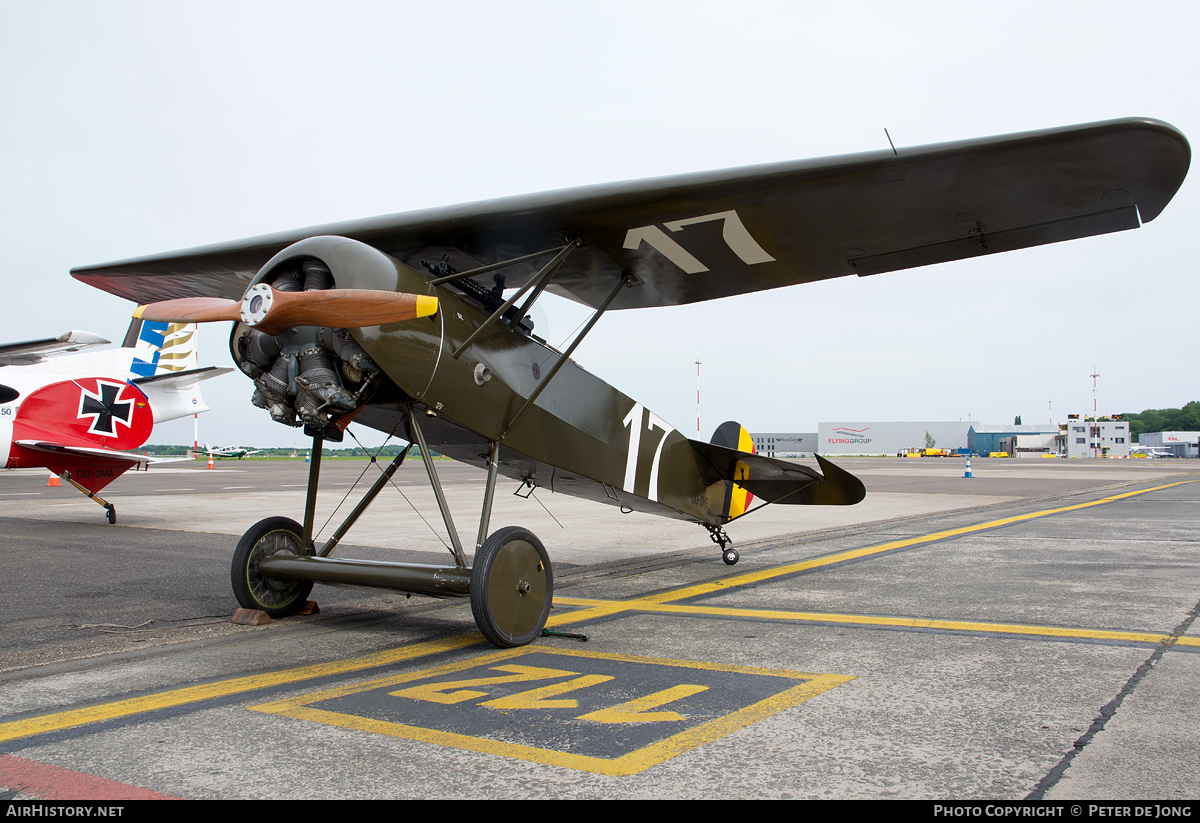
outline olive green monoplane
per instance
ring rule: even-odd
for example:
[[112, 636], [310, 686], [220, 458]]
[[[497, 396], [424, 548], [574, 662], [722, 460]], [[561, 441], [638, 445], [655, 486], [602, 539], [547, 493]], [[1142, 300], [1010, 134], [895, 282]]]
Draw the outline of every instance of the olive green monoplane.
[[[864, 498], [860, 481], [819, 457], [817, 469], [754, 454], [740, 425], [723, 425], [711, 444], [689, 439], [637, 402], [575, 365], [570, 356], [604, 311], [675, 305], [851, 275], [862, 276], [1129, 229], [1155, 218], [1181, 185], [1191, 160], [1184, 135], [1159, 120], [1128, 119], [981, 140], [588, 187], [342, 223], [72, 270], [77, 279], [139, 303], [146, 320], [234, 322], [230, 348], [235, 362], [255, 383], [253, 401], [282, 423], [304, 427], [314, 442], [304, 523], [273, 516], [249, 529], [235, 551], [231, 580], [240, 603], [278, 617], [300, 608], [315, 581], [384, 588], [438, 596], [469, 596], [478, 628], [497, 646], [521, 646], [540, 634], [551, 605], [553, 578], [547, 551], [534, 535], [518, 526], [487, 533], [497, 477], [622, 507], [695, 521], [708, 530], [730, 564], [738, 559], [723, 529], [757, 496], [763, 503], [849, 505]], [[351, 420], [488, 470], [473, 560], [469, 565], [430, 459], [424, 462], [452, 543], [454, 565], [432, 566], [332, 558], [334, 547], [404, 459], [402, 451], [330, 541], [314, 545], [313, 518], [323, 439], [339, 440]], [[546, 289], [592, 307], [596, 313], [564, 352], [538, 337], [526, 315]]]

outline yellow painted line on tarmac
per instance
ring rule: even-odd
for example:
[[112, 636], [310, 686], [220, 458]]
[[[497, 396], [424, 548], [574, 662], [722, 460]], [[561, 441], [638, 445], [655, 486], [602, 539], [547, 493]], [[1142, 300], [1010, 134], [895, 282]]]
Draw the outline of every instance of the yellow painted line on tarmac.
[[[772, 620], [937, 629], [956, 631], [1147, 643], [1171, 642], [1170, 634], [949, 620], [702, 606], [674, 605], [677, 601], [736, 588], [817, 568], [1071, 511], [1084, 509], [1196, 481], [1186, 480], [1115, 495], [1088, 502], [1030, 513], [843, 552], [700, 584], [688, 586], [644, 597], [620, 601], [611, 601], [589, 598], [555, 597], [556, 605], [578, 606], [579, 610], [553, 616], [546, 624], [555, 626], [576, 624], [625, 612], [648, 612], [737, 617]], [[1200, 647], [1200, 639], [1183, 637], [1174, 640], [1175, 645]]]
[[580, 606], [582, 610], [559, 615], [558, 624], [569, 624], [576, 615], [588, 615], [590, 620], [597, 614], [610, 614], [624, 611], [728, 617], [739, 617], [765, 620], [911, 628], [925, 628], [951, 631], [1040, 636], [1071, 639], [1106, 640], [1143, 643], [1170, 643], [1181, 646], [1200, 647], [1200, 638], [1181, 637], [1172, 641], [1171, 635], [1163, 633], [1094, 629], [1041, 625], [996, 623], [976, 621], [894, 617], [850, 614], [651, 603], [646, 600], [604, 601], [587, 598], [555, 597], [556, 604]]
[[217, 682], [180, 688], [152, 694], [44, 715], [23, 720], [0, 723], [0, 742], [189, 704], [332, 675], [345, 674], [454, 650], [480, 643], [483, 639], [478, 633], [398, 648], [356, 658], [293, 668], [274, 672], [237, 677]]
[[1195, 481], [1187, 480], [1120, 494], [1088, 502], [1015, 516], [858, 549], [748, 573], [715, 581], [679, 588], [629, 602], [646, 603], [668, 603], [793, 574], [810, 569], [839, 563], [982, 531], [1062, 513], [1089, 508]]

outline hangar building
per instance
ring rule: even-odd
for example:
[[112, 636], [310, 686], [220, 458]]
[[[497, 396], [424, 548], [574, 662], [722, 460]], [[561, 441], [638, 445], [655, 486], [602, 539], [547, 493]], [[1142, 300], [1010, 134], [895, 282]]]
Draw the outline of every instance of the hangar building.
[[1139, 437], [1139, 445], [1168, 450], [1175, 456], [1193, 458], [1200, 457], [1200, 432], [1169, 431], [1171, 432], [1142, 433]]
[[1001, 447], [1001, 441], [1009, 438], [1036, 435], [1049, 436], [1051, 448], [1054, 444], [1053, 438], [1060, 434], [1060, 426], [1056, 424], [1039, 425], [1035, 424], [1009, 425], [973, 424], [968, 433], [967, 447], [976, 455], [983, 455], [1007, 450]]
[[967, 447], [969, 428], [980, 425], [972, 421], [940, 422], [848, 422], [841, 421], [833, 423], [820, 422], [817, 437], [817, 451], [823, 455], [893, 455], [913, 449], [925, 448], [927, 432], [939, 448], [953, 450]]
[[817, 433], [765, 433], [752, 435], [756, 453], [773, 457], [798, 457], [813, 453], [816, 449]]

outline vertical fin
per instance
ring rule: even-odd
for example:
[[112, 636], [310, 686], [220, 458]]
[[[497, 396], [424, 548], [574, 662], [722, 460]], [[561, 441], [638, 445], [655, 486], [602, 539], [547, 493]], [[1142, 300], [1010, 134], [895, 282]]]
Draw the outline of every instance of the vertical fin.
[[147, 377], [186, 370], [198, 366], [197, 335], [197, 324], [170, 323], [163, 321], [146, 321], [135, 319], [131, 322], [122, 347], [134, 349], [130, 370], [130, 378]]
[[198, 367], [198, 328], [196, 324], [187, 324], [171, 323], [165, 333], [156, 374], [171, 373]]

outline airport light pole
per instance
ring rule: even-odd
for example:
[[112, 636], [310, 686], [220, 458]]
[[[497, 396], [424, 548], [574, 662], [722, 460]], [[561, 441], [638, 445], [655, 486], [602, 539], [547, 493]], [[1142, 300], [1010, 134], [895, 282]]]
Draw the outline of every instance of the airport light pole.
[[1093, 403], [1094, 407], [1093, 414], [1093, 428], [1096, 439], [1093, 445], [1093, 457], [1099, 457], [1100, 435], [1100, 429], [1098, 416], [1097, 393], [1097, 383], [1098, 373], [1094, 373], [1089, 376], [1093, 378]]
[[697, 378], [697, 391], [696, 395], [697, 415], [697, 441], [701, 441], [700, 428], [700, 368], [701, 362], [699, 357], [695, 363], [697, 368], [696, 374]]

